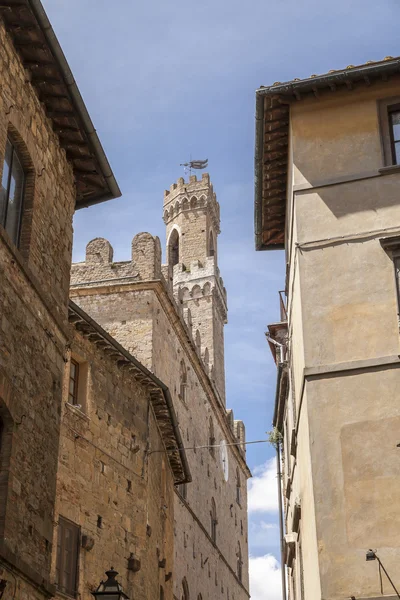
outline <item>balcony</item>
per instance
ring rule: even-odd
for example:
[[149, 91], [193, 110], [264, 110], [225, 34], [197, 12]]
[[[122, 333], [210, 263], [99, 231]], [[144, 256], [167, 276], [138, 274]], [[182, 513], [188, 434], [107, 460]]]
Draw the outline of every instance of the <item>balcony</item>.
[[276, 366], [286, 361], [287, 347], [288, 320], [287, 307], [287, 301], [285, 291], [279, 291], [279, 299], [280, 319], [278, 322], [268, 325], [268, 330], [265, 334]]

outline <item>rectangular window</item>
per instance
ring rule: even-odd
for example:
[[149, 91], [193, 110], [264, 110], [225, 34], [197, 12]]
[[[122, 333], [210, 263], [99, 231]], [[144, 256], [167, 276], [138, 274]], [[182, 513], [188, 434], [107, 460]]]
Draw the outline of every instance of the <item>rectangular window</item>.
[[56, 579], [58, 590], [65, 594], [75, 598], [77, 593], [78, 573], [78, 555], [80, 532], [79, 526], [63, 517], [59, 517], [58, 528], [57, 553], [56, 570]]
[[388, 107], [388, 117], [390, 138], [391, 152], [392, 164], [396, 165], [400, 164], [400, 105], [393, 105]]
[[68, 401], [70, 404], [77, 405], [78, 403], [78, 394], [79, 372], [79, 364], [75, 360], [71, 359], [70, 367], [69, 386], [69, 390]]
[[21, 223], [23, 199], [25, 184], [25, 175], [18, 155], [12, 143], [7, 138], [5, 156], [3, 166], [2, 179], [0, 193], [0, 223], [6, 230], [10, 238], [17, 246], [19, 242]]
[[88, 362], [73, 354], [70, 361], [66, 367], [66, 375], [68, 379], [68, 392], [67, 401], [69, 405], [72, 405], [79, 409], [83, 412], [87, 412], [87, 394], [88, 388], [89, 366]]

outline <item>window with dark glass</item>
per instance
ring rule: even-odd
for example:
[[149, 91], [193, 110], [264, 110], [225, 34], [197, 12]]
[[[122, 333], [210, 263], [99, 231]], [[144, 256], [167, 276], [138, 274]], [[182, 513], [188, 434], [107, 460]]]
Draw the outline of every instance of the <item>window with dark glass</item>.
[[74, 523], [59, 516], [58, 529], [57, 550], [56, 573], [56, 579], [58, 590], [63, 593], [72, 597], [76, 597], [77, 589], [78, 561], [78, 555], [80, 528]]
[[400, 164], [400, 105], [390, 106], [388, 110], [389, 124], [392, 158], [393, 164]]
[[77, 405], [78, 403], [78, 394], [79, 372], [79, 364], [75, 360], [71, 359], [70, 367], [69, 386], [69, 392], [68, 401], [70, 404]]
[[0, 224], [4, 227], [14, 244], [18, 245], [20, 233], [22, 216], [25, 181], [25, 176], [24, 171], [16, 150], [10, 140], [7, 138], [5, 157], [3, 166], [2, 181], [0, 196]]

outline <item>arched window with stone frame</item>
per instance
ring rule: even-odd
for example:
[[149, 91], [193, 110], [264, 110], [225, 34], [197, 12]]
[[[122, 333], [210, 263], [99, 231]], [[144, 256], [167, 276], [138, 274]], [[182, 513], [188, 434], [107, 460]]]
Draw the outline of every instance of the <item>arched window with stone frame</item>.
[[31, 230], [35, 172], [31, 158], [24, 142], [14, 127], [10, 126], [8, 130], [1, 169], [0, 210], [0, 225], [4, 228], [13, 244], [19, 248], [24, 258], [28, 258], [31, 235]]
[[179, 395], [180, 399], [184, 402], [186, 402], [187, 398], [187, 384], [188, 386], [187, 377], [187, 370], [183, 358], [180, 363], [180, 380]]
[[177, 264], [179, 263], [180, 259], [180, 244], [179, 233], [177, 229], [173, 229], [170, 235], [168, 245], [168, 258], [169, 266], [173, 268]]
[[218, 525], [217, 515], [216, 504], [214, 498], [212, 498], [211, 501], [211, 508], [210, 512], [211, 524], [211, 538], [215, 545], [216, 544], [217, 538], [217, 523]]
[[181, 600], [190, 600], [189, 589], [189, 587], [186, 578], [184, 577], [182, 581], [182, 593]]
[[209, 419], [209, 435], [208, 439], [209, 451], [212, 457], [214, 458], [215, 456], [215, 442], [216, 442], [215, 438], [213, 421], [211, 417]]

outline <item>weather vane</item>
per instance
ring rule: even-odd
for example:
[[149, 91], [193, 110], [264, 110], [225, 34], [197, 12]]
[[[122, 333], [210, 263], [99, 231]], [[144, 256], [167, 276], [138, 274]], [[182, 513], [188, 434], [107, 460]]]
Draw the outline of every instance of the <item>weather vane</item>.
[[205, 169], [208, 165], [208, 159], [204, 159], [206, 160], [189, 160], [191, 161], [185, 163], [181, 163], [180, 166], [183, 166], [185, 174], [189, 171], [190, 176], [191, 174], [192, 169], [196, 169], [198, 170]]

